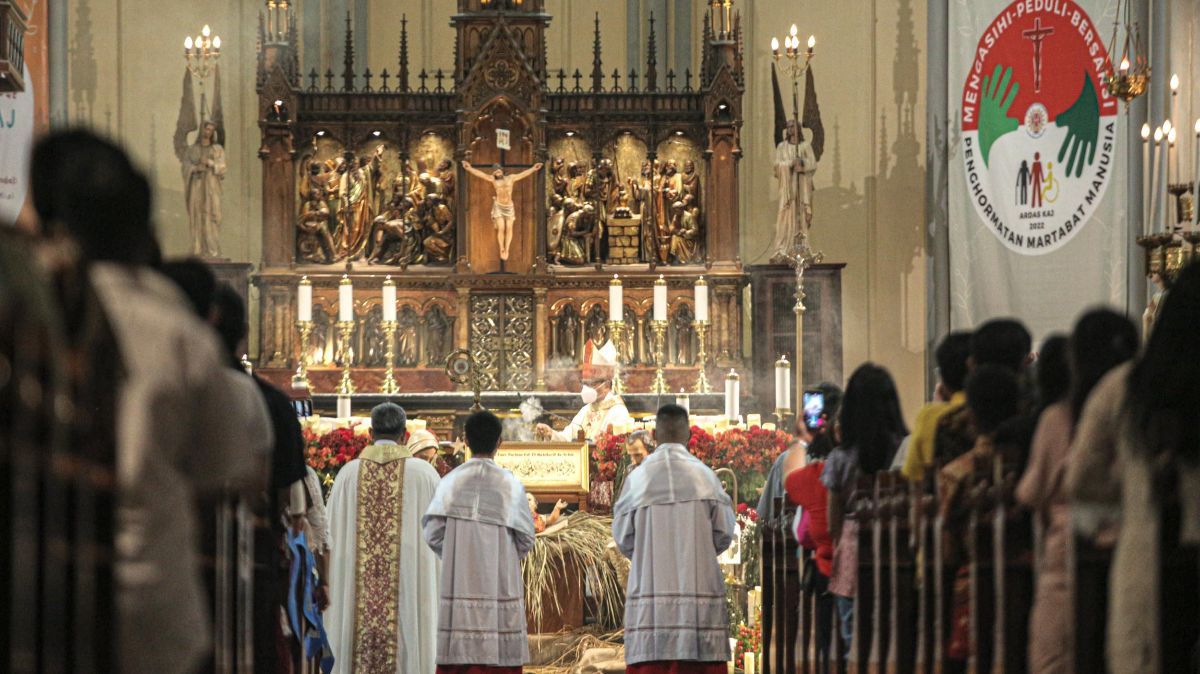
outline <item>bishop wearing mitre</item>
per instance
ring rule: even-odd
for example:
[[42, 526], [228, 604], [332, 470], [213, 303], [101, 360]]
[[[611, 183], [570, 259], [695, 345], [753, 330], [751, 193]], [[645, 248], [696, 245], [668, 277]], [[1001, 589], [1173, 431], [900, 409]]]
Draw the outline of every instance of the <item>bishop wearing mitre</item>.
[[617, 349], [609, 340], [603, 347], [585, 352], [585, 363], [581, 371], [581, 395], [584, 405], [569, 424], [561, 431], [555, 431], [545, 424], [539, 424], [536, 429], [540, 437], [549, 437], [559, 442], [575, 441], [581, 433], [584, 439], [592, 441], [609, 429], [629, 423], [631, 419], [628, 409], [621, 397], [613, 393], [613, 381], [617, 359]]
[[405, 444], [406, 418], [403, 408], [393, 403], [382, 403], [371, 411], [372, 444], [337, 473], [328, 504], [331, 555], [330, 568], [330, 603], [324, 618], [335, 660], [333, 672], [347, 674], [434, 674], [436, 667], [436, 635], [440, 565], [435, 555], [422, 541], [421, 519], [432, 499], [439, 482], [438, 472], [426, 461], [414, 458]]

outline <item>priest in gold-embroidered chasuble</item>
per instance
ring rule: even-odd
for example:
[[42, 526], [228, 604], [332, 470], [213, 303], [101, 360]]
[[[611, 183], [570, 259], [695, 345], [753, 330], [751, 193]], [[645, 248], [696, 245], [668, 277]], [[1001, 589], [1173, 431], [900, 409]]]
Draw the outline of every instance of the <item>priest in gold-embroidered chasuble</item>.
[[330, 580], [330, 605], [324, 616], [335, 661], [333, 672], [363, 674], [434, 674], [435, 660], [439, 567], [436, 557], [421, 540], [420, 520], [435, 492], [440, 477], [427, 462], [413, 458], [393, 428], [381, 430], [373, 415], [373, 444], [339, 471], [330, 496], [329, 511], [331, 545]]

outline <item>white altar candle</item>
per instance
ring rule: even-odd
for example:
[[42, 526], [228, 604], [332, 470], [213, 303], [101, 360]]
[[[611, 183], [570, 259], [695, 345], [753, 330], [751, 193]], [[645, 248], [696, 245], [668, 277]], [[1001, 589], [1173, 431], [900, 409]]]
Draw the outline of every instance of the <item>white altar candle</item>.
[[708, 286], [703, 276], [700, 276], [696, 282], [694, 287], [695, 321], [709, 321], [709, 305]]
[[682, 390], [677, 396], [675, 401], [678, 406], [682, 407], [686, 410], [690, 412], [690, 403], [689, 396], [685, 393]]
[[1175, 128], [1171, 127], [1170, 131], [1164, 133], [1163, 140], [1163, 176], [1162, 185], [1158, 186], [1163, 195], [1163, 212], [1158, 214], [1163, 223], [1163, 231], [1171, 231], [1172, 219], [1176, 219], [1171, 214], [1171, 166], [1170, 162], [1171, 150], [1176, 144], [1170, 139], [1175, 138]]
[[761, 426], [761, 414], [746, 414], [746, 424], [748, 427]]
[[655, 283], [653, 291], [653, 320], [658, 321], [668, 321], [668, 288], [664, 276], [661, 274]]
[[609, 287], [609, 320], [613, 322], [619, 322], [623, 320], [623, 286], [618, 276], [615, 273]]
[[731, 369], [725, 380], [725, 416], [731, 425], [738, 423], [740, 415], [740, 378], [736, 372]]
[[776, 408], [779, 410], [791, 410], [791, 405], [790, 397], [791, 389], [791, 363], [787, 360], [786, 355], [782, 355], [775, 365], [775, 388]]
[[351, 407], [351, 398], [348, 396], [337, 396], [337, 409], [336, 416], [340, 419], [346, 419], [350, 418], [352, 414]]
[[1162, 145], [1164, 134], [1161, 127], [1157, 127], [1153, 134], [1155, 158], [1151, 179], [1151, 203], [1150, 226], [1151, 232], [1157, 231], [1159, 220], [1161, 204], [1159, 199], [1161, 178], [1159, 169], [1163, 162], [1159, 160], [1159, 155], [1165, 156], [1165, 150]]
[[743, 669], [746, 674], [756, 674], [756, 667], [755, 654], [752, 652], [747, 652], [744, 657]]
[[1144, 201], [1142, 217], [1142, 234], [1145, 235], [1149, 233], [1149, 217], [1150, 209], [1149, 205], [1150, 185], [1150, 173], [1151, 169], [1150, 160], [1150, 144], [1151, 130], [1148, 123], [1144, 123], [1141, 131], [1143, 155], [1142, 160], [1142, 175], [1143, 179], [1142, 192]]
[[384, 281], [382, 293], [382, 313], [384, 321], [396, 321], [397, 313], [397, 288], [395, 283], [389, 274]]
[[351, 281], [347, 275], [343, 275], [339, 285], [339, 321], [344, 322], [350, 322], [354, 320], [353, 301], [353, 289]]
[[1200, 119], [1197, 119], [1194, 126], [1195, 134], [1194, 150], [1195, 158], [1194, 162], [1193, 203], [1193, 212], [1192, 229], [1196, 229], [1200, 224]]
[[312, 310], [313, 298], [311, 281], [305, 275], [298, 284], [298, 302], [297, 317], [299, 321], [312, 321]]
[[729, 639], [730, 654], [730, 658], [729, 662], [730, 672], [732, 672], [735, 666], [736, 662], [737, 639], [733, 638]]

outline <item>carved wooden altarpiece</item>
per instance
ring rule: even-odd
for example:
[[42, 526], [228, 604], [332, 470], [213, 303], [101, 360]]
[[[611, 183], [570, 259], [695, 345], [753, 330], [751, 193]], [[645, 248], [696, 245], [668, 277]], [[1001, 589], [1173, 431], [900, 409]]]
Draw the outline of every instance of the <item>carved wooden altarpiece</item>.
[[[546, 31], [552, 19], [541, 0], [457, 0], [454, 71], [410, 73], [406, 25], [402, 23], [396, 70], [361, 68], [353, 49], [355, 26], [346, 25], [346, 57], [340, 73], [300, 72], [294, 3], [269, 2], [260, 19], [257, 87], [261, 135], [263, 243], [261, 267], [254, 280], [260, 295], [258, 371], [285, 385], [299, 362], [296, 285], [306, 275], [314, 285], [314, 327], [307, 354], [314, 393], [330, 393], [338, 383], [340, 357], [350, 357], [357, 391], [376, 393], [382, 379], [381, 284], [389, 274], [398, 285], [397, 380], [403, 393], [452, 390], [443, 370], [445, 355], [459, 348], [472, 351], [494, 390], [578, 390], [578, 367], [589, 339], [608, 335], [603, 316], [611, 275], [620, 273], [625, 289], [625, 380], [628, 391], [646, 392], [654, 375], [651, 286], [661, 273], [669, 284], [670, 318], [665, 347], [670, 390], [690, 389], [696, 380], [692, 285], [703, 274], [710, 284], [712, 321], [707, 348], [710, 380], [734, 366], [745, 373], [741, 325], [743, 287], [748, 283], [738, 256], [739, 226], [738, 171], [744, 83], [740, 19], [722, 6], [706, 15], [700, 72], [659, 72], [653, 56], [655, 33], [650, 23], [647, 64], [604, 64], [597, 17], [591, 73], [552, 68], [546, 58]], [[541, 161], [547, 167], [514, 188], [515, 236], [503, 274], [491, 219], [493, 188], [461, 167], [464, 159], [490, 173], [494, 164], [513, 174]], [[356, 324], [348, 349], [337, 327], [337, 284], [344, 273], [353, 280]], [[633, 188], [645, 166], [653, 198], [637, 200]], [[575, 237], [582, 259], [561, 255], [564, 237]], [[496, 130], [508, 130], [509, 149], [498, 148]], [[591, 203], [592, 220], [579, 214]]]

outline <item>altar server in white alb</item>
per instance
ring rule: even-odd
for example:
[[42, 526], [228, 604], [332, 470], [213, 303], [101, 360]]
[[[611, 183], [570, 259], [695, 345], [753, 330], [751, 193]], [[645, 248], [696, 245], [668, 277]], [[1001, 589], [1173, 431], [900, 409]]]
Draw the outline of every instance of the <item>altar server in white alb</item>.
[[629, 423], [631, 419], [628, 409], [621, 397], [614, 392], [612, 387], [617, 359], [617, 349], [610, 340], [603, 347], [590, 351], [581, 370], [581, 395], [584, 405], [571, 422], [561, 431], [555, 431], [545, 424], [539, 424], [536, 429], [539, 436], [559, 441], [575, 441], [581, 432], [585, 440], [594, 440], [605, 431], [617, 425]]
[[687, 409], [671, 404], [658, 409], [655, 433], [659, 444], [635, 471], [631, 472], [614, 507], [613, 533], [618, 549], [632, 561], [627, 590], [625, 622], [626, 671], [635, 674], [724, 674], [730, 657], [724, 580], [716, 557], [730, 546], [735, 533], [735, 517], [731, 502], [714, 472], [687, 451], [690, 434]]
[[330, 581], [330, 605], [324, 617], [335, 659], [334, 672], [345, 674], [435, 674], [435, 659], [439, 566], [437, 558], [421, 540], [421, 519], [437, 488], [439, 476], [428, 462], [414, 458], [404, 443], [407, 419], [403, 408], [393, 403], [383, 403], [371, 410], [372, 444], [339, 471], [331, 492], [328, 509], [331, 542]]
[[438, 620], [437, 662], [439, 674], [477, 674], [484, 673], [519, 674], [529, 657], [521, 560], [534, 545], [534, 525], [522, 484], [508, 471], [495, 464], [494, 457], [500, 445], [502, 426], [497, 416], [483, 410], [466, 419], [465, 435], [473, 457], [444, 477], [423, 520], [425, 541], [443, 559]]

